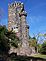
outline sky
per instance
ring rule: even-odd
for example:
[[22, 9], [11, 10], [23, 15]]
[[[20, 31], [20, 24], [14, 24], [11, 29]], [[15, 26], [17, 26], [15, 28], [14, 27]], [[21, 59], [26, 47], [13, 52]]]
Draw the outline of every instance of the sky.
[[27, 12], [27, 16], [26, 20], [29, 26], [29, 35], [32, 36], [34, 35], [32, 34], [38, 34], [39, 32], [42, 33], [46, 33], [46, 0], [0, 0], [0, 14], [2, 13], [4, 14], [0, 15], [0, 20], [0, 24], [5, 25], [7, 26], [8, 22], [8, 3], [11, 3], [15, 1], [20, 1], [24, 3], [24, 7], [26, 12]]

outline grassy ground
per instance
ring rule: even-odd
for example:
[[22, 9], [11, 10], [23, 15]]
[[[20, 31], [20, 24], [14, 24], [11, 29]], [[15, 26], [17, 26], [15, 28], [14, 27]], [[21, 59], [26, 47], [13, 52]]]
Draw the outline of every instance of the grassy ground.
[[[11, 59], [8, 61], [46, 61], [46, 59], [42, 59], [45, 58], [46, 58], [46, 55], [36, 54], [35, 55], [29, 56], [19, 56], [11, 55], [9, 58]], [[2, 60], [3, 61], [4, 61], [3, 58], [6, 56], [2, 57]], [[1, 57], [1, 56], [0, 55], [0, 57]], [[1, 61], [1, 58], [0, 60]], [[6, 61], [7, 61], [7, 60], [6, 59]]]
[[[11, 56], [11, 60], [20, 61], [46, 61], [45, 57], [46, 59], [46, 55], [36, 54], [37, 55], [29, 56], [15, 56], [13, 59]], [[44, 59], [43, 60], [43, 58], [44, 58]]]
[[40, 54], [35, 54], [31, 56], [36, 57], [37, 57], [46, 59], [46, 55]]

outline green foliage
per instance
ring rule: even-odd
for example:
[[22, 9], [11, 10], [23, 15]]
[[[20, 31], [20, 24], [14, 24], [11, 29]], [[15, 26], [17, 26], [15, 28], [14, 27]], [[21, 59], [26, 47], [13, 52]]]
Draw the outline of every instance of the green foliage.
[[[39, 34], [35, 36], [32, 38], [31, 39], [29, 35], [29, 46], [34, 47], [35, 47], [36, 52], [39, 53], [37, 52], [41, 53], [40, 52], [45, 54], [46, 52], [46, 42], [45, 42], [42, 44], [38, 43], [39, 41], [39, 37], [40, 39], [40, 43], [42, 41], [42, 43], [45, 39], [46, 41], [46, 34], [43, 34], [39, 33]], [[42, 39], [42, 38], [43, 38], [44, 39]]]
[[18, 47], [18, 43], [20, 43], [20, 41], [18, 37], [17, 38], [16, 34], [11, 31], [9, 32], [7, 32], [6, 36], [8, 37], [9, 41], [9, 43], [13, 46], [17, 48]]
[[37, 47], [38, 45], [38, 51], [40, 54], [41, 46], [42, 48], [42, 44], [38, 44]]
[[[18, 43], [20, 43], [20, 41], [19, 38], [16, 35], [15, 33], [13, 33], [12, 31], [9, 32], [5, 26], [0, 26], [0, 56], [3, 57], [4, 59], [8, 59], [8, 61], [10, 61], [11, 59], [10, 60], [8, 56], [9, 54], [8, 53], [10, 49], [11, 46], [18, 47]], [[6, 60], [7, 61], [7, 60]]]
[[15, 46], [13, 47], [18, 47], [18, 43], [20, 43], [20, 41], [18, 37], [17, 38], [16, 34], [11, 31], [9, 32], [6, 27], [7, 26], [0, 26], [0, 54], [1, 52], [8, 53], [9, 49], [10, 49], [10, 45]]
[[0, 54], [2, 52], [7, 53], [9, 49], [10, 48], [8, 42], [9, 44], [9, 41], [5, 34], [7, 31], [6, 27], [4, 26], [0, 26]]
[[29, 46], [34, 47], [36, 47], [36, 38], [34, 37], [30, 39], [29, 42]]
[[46, 54], [46, 40], [42, 45], [40, 52], [43, 54]]

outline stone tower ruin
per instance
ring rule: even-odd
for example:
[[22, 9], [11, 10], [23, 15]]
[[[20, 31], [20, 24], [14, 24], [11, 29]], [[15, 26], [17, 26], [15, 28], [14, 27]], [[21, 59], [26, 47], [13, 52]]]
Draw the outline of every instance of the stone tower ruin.
[[30, 45], [28, 44], [29, 36], [29, 26], [27, 25], [26, 18], [27, 14], [25, 10], [24, 9], [24, 4], [20, 2], [14, 2], [16, 3], [12, 3], [8, 5], [8, 30], [11, 31], [11, 30], [15, 32], [16, 34], [20, 39], [22, 43], [22, 47], [25, 48], [26, 48]]

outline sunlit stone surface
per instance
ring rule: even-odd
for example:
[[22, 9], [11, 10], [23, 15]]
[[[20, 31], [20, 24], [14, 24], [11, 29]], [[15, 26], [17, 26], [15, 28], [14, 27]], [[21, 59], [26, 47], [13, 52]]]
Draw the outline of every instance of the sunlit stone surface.
[[[29, 48], [29, 42], [28, 44], [29, 36], [29, 26], [27, 25], [26, 18], [27, 14], [25, 10], [24, 9], [24, 4], [20, 2], [14, 2], [16, 3], [12, 3], [8, 5], [8, 30], [11, 31], [11, 30], [16, 33], [17, 37], [18, 36], [22, 43], [22, 47], [20, 47], [18, 51], [18, 48], [17, 51], [14, 50], [16, 49], [12, 48], [11, 48], [13, 52], [18, 52], [16, 53], [19, 55], [30, 55], [31, 53], [31, 48]], [[11, 53], [11, 50], [10, 51]]]

